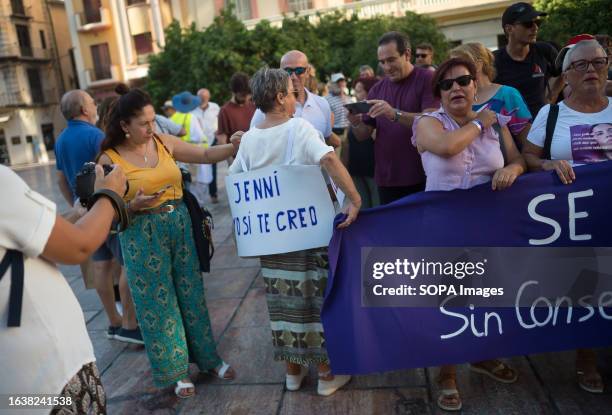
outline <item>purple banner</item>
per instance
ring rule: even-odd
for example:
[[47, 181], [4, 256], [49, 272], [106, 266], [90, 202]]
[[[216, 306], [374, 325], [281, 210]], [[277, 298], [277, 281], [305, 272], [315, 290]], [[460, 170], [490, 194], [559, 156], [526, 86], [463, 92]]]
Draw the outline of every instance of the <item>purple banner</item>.
[[362, 307], [361, 252], [366, 247], [530, 247], [612, 247], [612, 223], [610, 211], [612, 204], [612, 162], [604, 162], [575, 168], [577, 180], [571, 185], [563, 185], [553, 172], [545, 172], [521, 176], [509, 190], [492, 192], [488, 183], [471, 189], [448, 192], [426, 192], [410, 196], [391, 204], [362, 212], [356, 222], [347, 229], [335, 231], [329, 247], [330, 275], [322, 315], [327, 347], [334, 372], [340, 374], [359, 374], [482, 360], [490, 358], [612, 345], [612, 310], [606, 306], [579, 304], [559, 309], [551, 298], [552, 308], [543, 303], [532, 309], [525, 307], [472, 308], [406, 307]]

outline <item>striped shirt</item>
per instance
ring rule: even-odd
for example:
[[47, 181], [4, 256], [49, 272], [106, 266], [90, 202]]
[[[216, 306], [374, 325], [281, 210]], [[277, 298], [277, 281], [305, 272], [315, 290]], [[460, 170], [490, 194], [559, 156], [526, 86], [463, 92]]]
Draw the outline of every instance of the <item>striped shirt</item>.
[[334, 115], [334, 123], [333, 128], [345, 128], [349, 126], [349, 122], [347, 116], [348, 110], [343, 106], [353, 101], [351, 97], [344, 95], [332, 95], [330, 94], [324, 97], [328, 102]]

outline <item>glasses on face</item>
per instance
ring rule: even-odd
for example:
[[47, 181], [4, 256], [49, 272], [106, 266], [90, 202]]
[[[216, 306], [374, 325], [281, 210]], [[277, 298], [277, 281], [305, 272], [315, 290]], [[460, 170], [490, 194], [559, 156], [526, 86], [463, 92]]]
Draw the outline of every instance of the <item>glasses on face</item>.
[[299, 98], [299, 90], [295, 89], [288, 92], [292, 93], [295, 97], [296, 99]]
[[517, 23], [519, 24], [525, 28], [530, 29], [535, 25], [539, 28], [542, 24], [542, 20], [533, 20], [535, 21], [521, 22]]
[[415, 57], [418, 58], [425, 58], [429, 56], [428, 54], [415, 54]]
[[307, 68], [305, 67], [297, 67], [293, 68], [289, 67], [285, 67], [284, 69], [290, 77], [294, 72], [297, 76], [304, 74], [305, 73]]
[[451, 79], [447, 79], [439, 81], [438, 84], [441, 90], [445, 91], [450, 90], [455, 82], [461, 87], [463, 87], [468, 86], [473, 79], [474, 78], [470, 75], [464, 75], [459, 77]]
[[586, 72], [591, 64], [596, 71], [597, 71], [607, 67], [608, 63], [608, 57], [600, 57], [592, 60], [579, 60], [571, 63], [569, 67], [574, 69], [580, 72]]

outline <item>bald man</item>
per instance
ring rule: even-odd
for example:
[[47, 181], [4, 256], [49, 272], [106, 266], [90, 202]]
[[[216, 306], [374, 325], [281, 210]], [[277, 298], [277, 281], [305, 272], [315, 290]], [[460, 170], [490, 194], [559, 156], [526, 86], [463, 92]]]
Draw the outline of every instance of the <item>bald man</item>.
[[[207, 138], [208, 142], [211, 146], [216, 145], [216, 133], [218, 125], [218, 117], [220, 109], [219, 105], [210, 101], [210, 92], [207, 88], [202, 88], [197, 91], [197, 95], [201, 100], [201, 105], [191, 112], [199, 123]], [[217, 165], [212, 163], [212, 181], [208, 186], [210, 199], [212, 203], [218, 203], [217, 176]]]
[[[296, 50], [292, 50], [283, 55], [280, 62], [280, 67], [288, 73], [291, 78], [294, 87], [297, 94], [296, 111], [293, 117], [302, 118], [310, 122], [322, 135], [327, 143], [335, 147], [340, 146], [340, 140], [336, 135], [332, 133], [332, 113], [328, 102], [324, 98], [312, 93], [305, 87], [309, 77], [308, 72], [309, 64], [307, 56], [303, 52]], [[256, 126], [263, 121], [264, 115], [258, 108], [251, 121], [251, 127]]]

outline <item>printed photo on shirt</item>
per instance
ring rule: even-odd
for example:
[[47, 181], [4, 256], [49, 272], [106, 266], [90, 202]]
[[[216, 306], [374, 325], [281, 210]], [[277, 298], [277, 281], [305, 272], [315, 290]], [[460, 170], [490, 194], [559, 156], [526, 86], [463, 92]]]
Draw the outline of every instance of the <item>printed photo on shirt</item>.
[[612, 159], [612, 121], [605, 123], [599, 123], [591, 125], [577, 125], [570, 127], [573, 161], [580, 163], [590, 163], [604, 161]]

